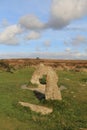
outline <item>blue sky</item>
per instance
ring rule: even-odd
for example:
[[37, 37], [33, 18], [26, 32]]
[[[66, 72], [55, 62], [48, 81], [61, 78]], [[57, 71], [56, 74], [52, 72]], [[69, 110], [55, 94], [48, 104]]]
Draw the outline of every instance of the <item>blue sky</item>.
[[4, 1], [0, 1], [0, 58], [30, 58], [34, 57], [34, 58], [38, 57], [43, 58], [47, 58], [66, 59], [86, 59], [87, 61], [87, 5], [86, 7], [87, 0], [25, 0], [13, 0], [15, 1], [9, 0], [2, 0]]

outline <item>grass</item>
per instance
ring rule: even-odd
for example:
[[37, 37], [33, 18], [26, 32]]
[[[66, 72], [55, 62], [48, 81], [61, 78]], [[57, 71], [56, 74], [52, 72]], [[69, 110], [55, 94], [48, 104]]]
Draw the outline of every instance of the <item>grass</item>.
[[[80, 130], [80, 128], [87, 128], [87, 85], [86, 80], [82, 80], [87, 78], [87, 73], [79, 72], [62, 71], [58, 71], [57, 73], [59, 77], [58, 85], [60, 86], [63, 85], [67, 88], [66, 89], [62, 91], [62, 95], [63, 99], [62, 101], [46, 101], [44, 100], [40, 101], [37, 99], [32, 91], [26, 90], [21, 89], [21, 85], [26, 84], [31, 85], [30, 82], [31, 77], [34, 71], [34, 68], [26, 68], [15, 71], [14, 73], [3, 72], [0, 72], [0, 130]], [[23, 101], [46, 106], [53, 107], [54, 111], [51, 115], [42, 116], [41, 115], [31, 111], [31, 110], [25, 107], [20, 106], [18, 103], [19, 101]]]
[[39, 82], [44, 85], [45, 83], [46, 85], [46, 75], [43, 75], [42, 78], [39, 79]]

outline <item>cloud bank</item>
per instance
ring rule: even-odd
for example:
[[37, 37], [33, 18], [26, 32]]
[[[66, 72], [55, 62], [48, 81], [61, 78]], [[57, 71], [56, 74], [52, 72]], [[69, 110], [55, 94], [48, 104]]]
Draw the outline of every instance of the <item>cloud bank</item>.
[[72, 22], [72, 21], [80, 18], [86, 15], [87, 15], [87, 0], [52, 0], [51, 12], [49, 21], [48, 22], [48, 26], [51, 28], [56, 29], [60, 29], [66, 26]]
[[19, 43], [19, 41], [17, 37], [16, 36], [16, 35], [21, 33], [22, 32], [22, 28], [21, 30], [20, 26], [15, 25], [11, 25], [7, 27], [6, 27], [4, 31], [0, 33], [0, 44], [13, 45], [15, 45]]
[[[21, 17], [18, 23], [20, 24], [18, 25], [9, 25], [4, 31], [0, 33], [0, 44], [13, 45], [18, 44], [19, 41], [18, 40], [17, 35], [21, 33], [21, 31], [23, 27], [25, 31], [34, 31], [30, 33], [26, 38], [26, 40], [30, 40], [32, 39], [34, 40], [40, 38], [40, 34], [41, 33], [35, 32], [39, 30], [40, 31], [47, 29], [53, 29], [58, 30], [63, 28], [70, 24], [72, 21], [80, 18], [85, 16], [86, 14], [87, 16], [87, 3], [86, 5], [87, 0], [52, 0], [51, 6], [50, 8], [50, 12], [48, 20], [46, 23], [42, 22], [38, 17], [33, 14], [32, 16], [32, 14], [26, 15]], [[4, 22], [4, 25], [8, 24], [7, 23], [6, 19]], [[76, 41], [79, 40], [79, 38], [78, 38], [74, 40], [74, 42], [78, 42]], [[80, 40], [83, 40], [81, 37]]]
[[74, 39], [73, 38], [71, 44], [75, 46], [79, 46], [81, 44], [87, 44], [87, 38], [81, 35], [76, 36]]
[[[20, 18], [18, 22], [18, 24], [13, 25], [9, 25], [7, 21], [5, 20], [3, 21], [3, 25], [4, 27], [2, 32], [0, 32], [0, 44], [11, 45], [16, 45], [21, 42], [19, 42], [19, 38], [20, 38], [19, 34], [23, 33], [25, 40], [36, 40], [42, 37], [41, 36], [40, 32], [41, 33], [47, 30], [47, 29], [58, 30], [64, 29], [66, 27], [75, 20], [79, 19], [87, 15], [87, 0], [50, 0], [52, 1], [50, 9], [49, 16], [46, 22], [43, 22], [43, 17], [41, 21], [36, 15], [32, 14], [25, 15]], [[40, 52], [38, 52], [33, 53], [22, 53], [0, 54], [1, 57], [6, 58], [15, 58], [25, 57], [23, 58], [30, 57], [35, 57], [37, 56], [41, 58], [50, 58], [73, 59], [87, 59], [87, 51], [83, 53], [76, 52], [72, 52], [70, 48], [66, 48], [66, 50], [60, 53], [42, 52], [41, 53], [40, 51], [40, 47], [37, 46], [36, 50]], [[87, 43], [87, 39], [83, 36], [79, 35], [72, 39], [71, 39], [70, 43], [65, 42], [65, 44], [70, 45], [70, 44], [74, 46], [79, 45], [85, 43]], [[49, 39], [46, 35], [44, 41], [45, 41], [42, 46], [46, 48], [49, 48], [51, 45], [51, 41], [46, 39]], [[75, 30], [78, 29], [82, 29], [78, 27], [79, 28], [71, 28]], [[27, 36], [24, 35], [27, 34]]]
[[33, 15], [29, 15], [31, 14], [23, 16], [22, 16], [19, 21], [19, 24], [25, 28], [30, 30], [34, 30], [43, 29], [44, 27], [44, 23], [41, 22], [37, 16]]
[[35, 40], [40, 38], [41, 36], [42, 35], [38, 32], [33, 31], [31, 32], [27, 35], [25, 39], [28, 40]]
[[87, 60], [87, 53], [74, 52], [70, 51], [69, 52], [65, 51], [67, 52], [59, 52], [61, 53], [53, 52], [36, 52], [28, 53], [26, 52], [22, 53], [24, 52], [16, 53], [18, 52], [14, 53], [8, 53], [4, 54], [6, 53], [2, 54], [0, 52], [0, 59], [5, 58], [3, 59], [16, 58], [37, 58], [35, 57], [50, 59], [77, 59], [75, 60], [79, 59], [83, 59]]
[[75, 36], [75, 37], [70, 40], [72, 41], [64, 41], [64, 43], [66, 46], [71, 45], [75, 47], [82, 45], [86, 45], [87, 43], [87, 38], [85, 36], [81, 35], [79, 35]]
[[19, 23], [24, 27], [30, 30], [51, 29], [61, 29], [65, 27], [71, 23], [72, 21], [80, 18], [85, 16], [86, 14], [87, 16], [87, 0], [52, 0], [52, 4], [51, 4], [49, 17], [47, 22], [45, 23], [43, 23], [43, 22], [39, 20], [39, 18], [34, 15], [27, 15], [20, 18]]

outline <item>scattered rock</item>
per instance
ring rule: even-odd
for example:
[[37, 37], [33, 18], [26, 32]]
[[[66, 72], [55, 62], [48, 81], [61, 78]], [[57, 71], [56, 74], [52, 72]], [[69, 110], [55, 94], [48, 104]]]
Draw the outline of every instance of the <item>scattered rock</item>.
[[87, 130], [87, 128], [80, 128], [80, 130]]
[[74, 95], [73, 98], [76, 98], [76, 95]]
[[[32, 83], [38, 84], [38, 87], [36, 88], [31, 87], [27, 87], [26, 85], [21, 86], [22, 89], [28, 89], [34, 91], [35, 95], [40, 98], [40, 99], [44, 97], [46, 100], [62, 100], [61, 94], [60, 90], [57, 85], [58, 79], [58, 77], [56, 73], [53, 69], [52, 67], [45, 66], [42, 64], [40, 64], [34, 73], [32, 77], [31, 82]], [[19, 102], [19, 104], [21, 104], [23, 106], [28, 107], [33, 111], [37, 112], [38, 113], [42, 113], [40, 114], [44, 115], [52, 113], [53, 109], [52, 108], [48, 108], [43, 106], [36, 105], [29, 103], [23, 102]], [[43, 75], [46, 75], [46, 85], [44, 85], [40, 84], [40, 83], [39, 79], [42, 78]]]
[[71, 94], [74, 94], [73, 90], [72, 92], [71, 90]]
[[21, 86], [21, 89], [27, 89], [28, 88], [26, 84], [25, 84]]
[[60, 91], [68, 89], [64, 86], [62, 85], [61, 85], [60, 87]]
[[54, 111], [52, 110], [54, 109], [45, 107], [37, 105], [36, 105], [29, 103], [23, 102], [19, 102], [19, 104], [25, 107], [29, 107], [32, 111], [38, 112], [36, 113], [41, 113], [42, 115], [46, 115], [52, 113]]
[[71, 79], [65, 78], [65, 80], [69, 80]]
[[79, 84], [82, 86], [86, 86], [86, 84]]

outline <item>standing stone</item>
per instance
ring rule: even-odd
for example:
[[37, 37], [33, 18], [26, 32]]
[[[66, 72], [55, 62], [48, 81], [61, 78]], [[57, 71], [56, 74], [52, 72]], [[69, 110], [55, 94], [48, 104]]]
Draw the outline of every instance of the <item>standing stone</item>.
[[[45, 93], [44, 93], [45, 95], [46, 100], [61, 100], [62, 99], [60, 90], [57, 85], [58, 79], [58, 77], [56, 73], [53, 69], [52, 67], [46, 66], [44, 64], [40, 64], [37, 68], [32, 77], [31, 82], [34, 83], [38, 84], [38, 88], [35, 89], [41, 92], [44, 92], [44, 91], [43, 90], [43, 85], [40, 84], [39, 79], [42, 78], [43, 75], [46, 75], [47, 77], [46, 82], [46, 86], [44, 90], [45, 90]], [[42, 90], [41, 88], [42, 86]]]
[[62, 100], [61, 93], [57, 85], [58, 79], [58, 77], [55, 71], [51, 68], [48, 72], [47, 75], [47, 82], [45, 90], [45, 96], [46, 100]]

